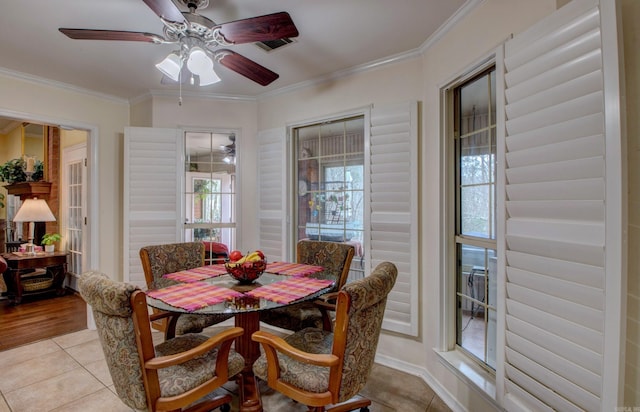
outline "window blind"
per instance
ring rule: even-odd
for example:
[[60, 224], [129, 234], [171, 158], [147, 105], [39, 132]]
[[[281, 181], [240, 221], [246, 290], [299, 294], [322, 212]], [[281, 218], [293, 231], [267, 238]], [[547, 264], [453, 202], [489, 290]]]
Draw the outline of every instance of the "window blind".
[[259, 199], [258, 218], [260, 227], [259, 234], [260, 249], [273, 260], [280, 259], [285, 260], [287, 247], [285, 241], [287, 237], [285, 220], [286, 210], [286, 166], [285, 139], [286, 133], [284, 128], [277, 128], [259, 132], [258, 137], [258, 177]]
[[366, 254], [371, 257], [368, 261], [368, 273], [383, 261], [392, 261], [398, 268], [398, 275], [395, 286], [388, 297], [383, 324], [383, 328], [416, 337], [418, 333], [418, 255], [417, 218], [418, 214], [417, 183], [418, 170], [417, 123], [417, 102], [404, 102], [395, 104], [375, 105], [371, 108], [369, 186], [370, 228]]
[[144, 246], [177, 242], [181, 238], [180, 233], [181, 225], [180, 214], [182, 198], [181, 182], [182, 160], [182, 147], [180, 132], [174, 129], [146, 128], [125, 128], [124, 153], [124, 179], [123, 234], [124, 280], [146, 289], [146, 283], [139, 256], [139, 249]]
[[534, 410], [589, 411], [607, 410], [603, 404], [605, 364], [618, 365], [617, 355], [609, 356], [606, 345], [617, 345], [615, 337], [604, 338], [608, 304], [620, 291], [606, 289], [607, 277], [621, 275], [607, 271], [607, 259], [615, 259], [614, 251], [606, 248], [607, 235], [622, 229], [609, 223], [607, 216], [620, 206], [620, 201], [607, 197], [607, 184], [622, 177], [608, 172], [607, 163], [617, 160], [605, 150], [607, 139], [617, 139], [606, 134], [604, 83], [600, 8], [595, 0], [576, 0], [505, 44], [505, 208], [505, 328], [503, 405], [510, 411]]

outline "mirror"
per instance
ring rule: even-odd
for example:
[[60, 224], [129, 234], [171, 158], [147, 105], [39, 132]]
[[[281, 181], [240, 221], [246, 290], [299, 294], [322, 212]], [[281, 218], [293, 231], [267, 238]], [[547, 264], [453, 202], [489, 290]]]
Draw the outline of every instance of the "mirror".
[[44, 126], [39, 124], [23, 123], [22, 128], [22, 155], [35, 158], [35, 159], [43, 162], [45, 161]]

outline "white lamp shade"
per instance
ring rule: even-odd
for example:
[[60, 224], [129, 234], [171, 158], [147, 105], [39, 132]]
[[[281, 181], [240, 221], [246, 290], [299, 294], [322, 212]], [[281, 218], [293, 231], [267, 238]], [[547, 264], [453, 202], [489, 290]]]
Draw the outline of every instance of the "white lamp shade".
[[212, 71], [213, 63], [211, 59], [203, 49], [197, 46], [196, 46], [191, 49], [187, 62], [187, 66], [190, 71], [195, 74], [200, 75], [207, 73]]
[[23, 203], [13, 219], [14, 222], [47, 222], [56, 220], [46, 201], [43, 199], [32, 198], [34, 199], [26, 199]]
[[200, 86], [204, 86], [216, 83], [220, 81], [221, 80], [219, 77], [212, 68], [210, 70], [199, 74], [199, 84]]
[[182, 66], [182, 61], [177, 54], [172, 52], [161, 62], [155, 66], [165, 75], [175, 81], [178, 81], [180, 73]]

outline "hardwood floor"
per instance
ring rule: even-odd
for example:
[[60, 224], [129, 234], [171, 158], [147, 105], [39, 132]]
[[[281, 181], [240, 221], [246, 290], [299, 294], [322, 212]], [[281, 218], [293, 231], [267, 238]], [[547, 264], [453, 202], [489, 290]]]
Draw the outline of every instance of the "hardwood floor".
[[13, 306], [6, 300], [0, 300], [0, 351], [2, 351], [29, 343], [85, 329], [86, 325], [86, 304], [78, 294], [70, 290], [67, 295], [59, 297], [32, 297], [23, 299], [21, 304]]

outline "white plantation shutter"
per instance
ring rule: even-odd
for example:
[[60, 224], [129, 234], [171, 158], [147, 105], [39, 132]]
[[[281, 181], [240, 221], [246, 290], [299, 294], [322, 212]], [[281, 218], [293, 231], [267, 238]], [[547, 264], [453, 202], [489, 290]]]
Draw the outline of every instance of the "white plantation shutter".
[[183, 168], [182, 157], [183, 148], [180, 132], [174, 129], [142, 128], [125, 128], [124, 159], [124, 183], [123, 232], [124, 280], [146, 289], [146, 284], [139, 256], [140, 247], [151, 245], [179, 242], [182, 223], [180, 219], [180, 210], [182, 200], [179, 174]]
[[623, 176], [608, 164], [620, 163], [620, 135], [607, 126], [600, 8], [595, 0], [575, 0], [505, 44], [505, 216], [505, 329], [503, 405], [510, 411], [536, 410], [586, 411], [613, 410], [617, 404], [615, 387], [618, 383], [620, 334], [605, 337], [605, 320], [619, 322], [620, 281], [621, 272], [613, 269], [620, 253], [609, 239], [621, 236], [621, 225], [616, 224], [616, 216], [620, 216], [621, 201], [610, 195], [609, 188], [618, 184]]
[[284, 128], [277, 128], [259, 132], [258, 137], [258, 179], [259, 197], [258, 218], [260, 227], [259, 234], [259, 248], [272, 260], [281, 260], [286, 259], [286, 226], [285, 222], [286, 210], [286, 133]]
[[367, 243], [368, 273], [383, 261], [393, 262], [398, 268], [398, 277], [395, 285], [388, 298], [383, 326], [385, 329], [413, 336], [418, 335], [418, 291], [417, 192], [417, 152], [417, 101], [397, 104], [375, 105], [371, 110], [369, 186], [370, 192], [370, 238]]

